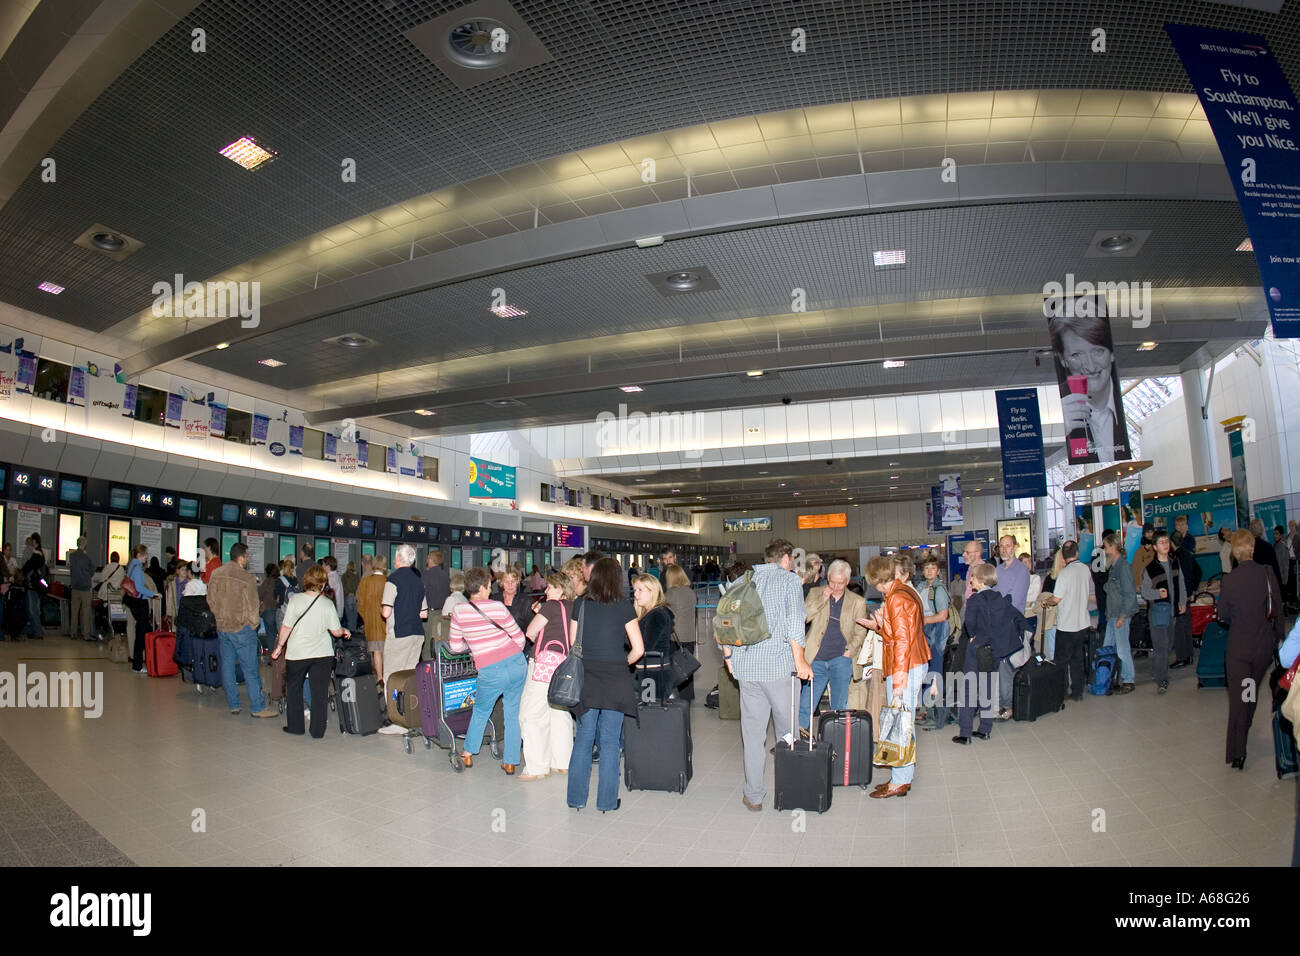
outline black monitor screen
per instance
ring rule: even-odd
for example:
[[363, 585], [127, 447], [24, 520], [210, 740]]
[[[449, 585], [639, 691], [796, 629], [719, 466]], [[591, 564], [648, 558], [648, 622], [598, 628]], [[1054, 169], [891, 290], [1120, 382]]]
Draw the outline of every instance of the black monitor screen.
[[233, 503], [223, 503], [221, 513], [221, 524], [238, 524], [240, 519], [240, 505]]
[[452, 528], [450, 535], [450, 540], [453, 542], [458, 542], [461, 537], [461, 530], [458, 528]]
[[297, 519], [296, 511], [289, 511], [281, 510], [279, 517], [279, 524], [281, 528], [292, 530], [296, 527]]
[[110, 507], [112, 510], [129, 511], [131, 506], [131, 489], [116, 487], [111, 487], [110, 496]]
[[182, 518], [191, 519], [197, 519], [199, 510], [199, 500], [196, 498], [181, 496], [178, 500], [178, 516]]
[[390, 521], [389, 528], [389, 536], [390, 540], [400, 540], [403, 533], [403, 526], [401, 521]]
[[361, 521], [361, 534], [367, 537], [375, 536], [375, 523], [374, 519], [367, 519], [363, 518]]
[[316, 532], [321, 534], [328, 533], [330, 516], [325, 514], [316, 514], [314, 517], [314, 527]]
[[77, 479], [60, 478], [60, 503], [78, 505], [82, 503], [84, 490], [82, 481]]

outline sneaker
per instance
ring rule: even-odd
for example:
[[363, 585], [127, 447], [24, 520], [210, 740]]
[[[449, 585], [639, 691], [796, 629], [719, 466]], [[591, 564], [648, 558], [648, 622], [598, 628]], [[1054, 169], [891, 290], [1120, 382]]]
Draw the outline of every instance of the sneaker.
[[256, 718], [275, 718], [279, 716], [279, 711], [273, 707], [266, 706], [261, 710], [252, 713], [252, 716]]
[[1162, 695], [1168, 692], [1168, 681], [1161, 681], [1158, 685], [1158, 694]]
[[132, 671], [135, 675], [144, 677], [148, 676], [147, 668], [134, 669], [133, 667]]
[[379, 728], [377, 733], [388, 735], [405, 735], [407, 732], [406, 728], [395, 724], [389, 724]]
[[1113, 688], [1113, 693], [1117, 695], [1127, 694], [1133, 692], [1136, 686], [1132, 683], [1122, 683]]
[[237, 715], [241, 713], [241, 708], [236, 707], [229, 710], [232, 715]]

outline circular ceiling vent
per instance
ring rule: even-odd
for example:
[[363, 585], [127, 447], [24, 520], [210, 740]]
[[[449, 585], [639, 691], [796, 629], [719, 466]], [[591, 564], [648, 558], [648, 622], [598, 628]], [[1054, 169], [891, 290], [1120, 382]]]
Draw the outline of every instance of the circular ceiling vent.
[[665, 282], [668, 287], [676, 291], [687, 291], [693, 289], [699, 285], [701, 276], [697, 273], [689, 271], [681, 271], [670, 274], [666, 277]]
[[125, 238], [118, 234], [110, 232], [95, 232], [91, 238], [91, 242], [98, 248], [108, 252], [119, 252], [126, 248], [127, 243]]
[[372, 346], [376, 344], [375, 340], [369, 338], [359, 333], [346, 333], [325, 341], [331, 341], [343, 347], [351, 349], [358, 349]]
[[1110, 252], [1118, 252], [1126, 249], [1133, 244], [1134, 240], [1133, 236], [1126, 234], [1117, 234], [1106, 237], [1100, 241], [1099, 246], [1103, 251]]
[[520, 400], [503, 398], [504, 399], [489, 400], [486, 404], [495, 408], [505, 408], [520, 407], [524, 404]]
[[481, 17], [459, 23], [450, 30], [447, 36], [448, 55], [459, 65], [473, 69], [490, 69], [506, 63], [512, 57], [513, 47], [509, 31], [503, 23], [492, 18]]

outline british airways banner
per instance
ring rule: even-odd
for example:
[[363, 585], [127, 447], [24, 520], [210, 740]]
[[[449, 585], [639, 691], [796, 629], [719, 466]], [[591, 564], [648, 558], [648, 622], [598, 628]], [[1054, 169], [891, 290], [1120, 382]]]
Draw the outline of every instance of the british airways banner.
[[1036, 390], [1032, 388], [995, 391], [995, 397], [998, 415], [1004, 490], [1004, 499], [1047, 496], [1046, 472], [1040, 413]]
[[1254, 250], [1275, 337], [1300, 337], [1300, 115], [1292, 88], [1264, 37], [1166, 22], [1165, 27], [1196, 92], [1225, 161]]

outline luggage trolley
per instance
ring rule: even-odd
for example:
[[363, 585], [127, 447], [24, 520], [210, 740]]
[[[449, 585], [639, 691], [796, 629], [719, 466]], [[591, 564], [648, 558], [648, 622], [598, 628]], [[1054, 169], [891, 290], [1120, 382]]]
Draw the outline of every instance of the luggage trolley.
[[[449, 750], [449, 760], [454, 771], [460, 773], [465, 769], [456, 741], [463, 740], [473, 713], [477, 679], [477, 673], [470, 653], [457, 654], [450, 651], [445, 640], [435, 641], [433, 658], [417, 665], [417, 679], [422, 728], [426, 749], [434, 743]], [[502, 747], [494, 721], [490, 718], [486, 724], [487, 741], [494, 759], [501, 759]]]

